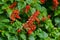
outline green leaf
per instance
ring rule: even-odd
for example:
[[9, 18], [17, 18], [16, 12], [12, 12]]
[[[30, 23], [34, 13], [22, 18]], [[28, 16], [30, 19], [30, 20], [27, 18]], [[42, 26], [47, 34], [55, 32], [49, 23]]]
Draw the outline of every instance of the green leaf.
[[3, 3], [4, 1], [4, 3], [8, 1], [9, 0], [2, 0]]
[[5, 33], [5, 31], [2, 31], [1, 35], [4, 37]]
[[55, 13], [54, 16], [60, 15], [60, 5], [56, 11], [55, 9]]
[[54, 25], [53, 25], [51, 20], [49, 19], [48, 21], [47, 19], [45, 23], [47, 24], [45, 24], [46, 28], [46, 29], [50, 29], [54, 27]]
[[47, 38], [48, 36], [48, 34], [44, 32], [42, 32], [37, 35], [41, 38]]
[[7, 35], [8, 40], [18, 40], [17, 36], [12, 36], [7, 32], [5, 32], [6, 37]]
[[14, 1], [14, 0], [10, 0], [12, 4]]
[[18, 28], [22, 29], [22, 27], [23, 27], [21, 22], [17, 20], [16, 20], [15, 24], [17, 28], [18, 30]]
[[4, 30], [4, 28], [6, 25], [5, 24], [0, 22], [0, 30]]
[[0, 5], [4, 3], [0, 1]]
[[36, 34], [39, 38], [43, 38], [43, 39], [48, 37], [48, 34], [40, 29], [39, 28], [36, 32]]
[[20, 36], [22, 40], [26, 40], [26, 35], [22, 33], [21, 35], [20, 33]]
[[47, 9], [46, 8], [42, 6], [41, 11], [42, 16], [45, 16], [46, 18], [47, 14]]
[[0, 39], [1, 40], [3, 40], [1, 36]]
[[37, 10], [41, 11], [42, 9], [40, 4], [36, 4], [35, 6]]
[[56, 24], [60, 23], [60, 18], [55, 18], [55, 22]]
[[8, 8], [8, 4], [4, 4], [2, 7], [2, 9], [7, 9]]
[[4, 11], [0, 10], [0, 14], [4, 13], [2, 12]]
[[8, 19], [3, 19], [1, 22], [7, 23], [11, 21]]
[[20, 2], [19, 1], [18, 6], [19, 11], [25, 7], [26, 6], [26, 2]]
[[19, 39], [15, 36], [10, 36], [8, 40], [17, 40]]
[[59, 27], [60, 27], [60, 18], [58, 17], [56, 17], [55, 20], [55, 25]]
[[34, 8], [29, 9], [31, 10], [31, 11], [30, 15], [32, 12], [32, 14], [37, 10]]
[[5, 10], [7, 11], [7, 16], [10, 17], [12, 13], [13, 10], [9, 9]]
[[26, 0], [27, 5], [28, 4], [31, 4], [32, 2], [32, 0]]
[[31, 35], [27, 38], [30, 40], [35, 40], [35, 37], [32, 35]]

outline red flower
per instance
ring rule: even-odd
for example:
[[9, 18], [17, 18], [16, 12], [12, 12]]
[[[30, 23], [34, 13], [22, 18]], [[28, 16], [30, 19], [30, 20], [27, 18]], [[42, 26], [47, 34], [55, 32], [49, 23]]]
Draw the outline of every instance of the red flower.
[[18, 19], [20, 19], [20, 17], [17, 13], [15, 17]]
[[30, 10], [25, 9], [25, 13], [26, 13]]
[[32, 34], [33, 31], [32, 30], [28, 30], [28, 32], [27, 32], [29, 35]]
[[29, 10], [30, 8], [30, 5], [27, 5], [25, 11], [26, 14]]
[[53, 10], [57, 8], [55, 7], [57, 7], [59, 3], [58, 0], [53, 0]]
[[26, 8], [28, 11], [30, 9], [30, 5], [27, 5]]
[[35, 18], [37, 18], [37, 16], [41, 13], [38, 11], [36, 11], [28, 20], [24, 25], [25, 30], [26, 28], [30, 28], [31, 30], [31, 28], [35, 30], [36, 28], [35, 24], [34, 26], [33, 24], [35, 20], [39, 22], [39, 20]]
[[42, 21], [45, 21], [47, 19], [44, 17], [43, 16]]
[[48, 18], [52, 17], [50, 16], [52, 15], [48, 15]]
[[15, 2], [8, 7], [12, 9], [17, 5], [17, 2]]
[[11, 20], [14, 21], [16, 20], [17, 19], [15, 18], [20, 19], [19, 12], [18, 10], [13, 10], [13, 11], [10, 17]]
[[40, 13], [38, 10], [32, 15], [35, 17], [37, 17]]
[[18, 33], [22, 31], [20, 30], [19, 28], [17, 31]]
[[10, 17], [11, 20], [14, 21], [16, 20], [15, 16], [16, 15], [12, 13]]
[[30, 27], [29, 26], [26, 22], [24, 25], [23, 23], [23, 26], [25, 29]]
[[45, 0], [40, 0], [40, 1], [43, 5], [45, 2]]
[[13, 10], [14, 15], [15, 14], [19, 14], [19, 10]]
[[36, 25], [31, 25], [31, 29], [33, 32], [36, 28]]
[[40, 23], [40, 21], [36, 16], [35, 20], [39, 23]]
[[17, 19], [20, 19], [19, 12], [18, 10], [14, 10], [15, 16]]

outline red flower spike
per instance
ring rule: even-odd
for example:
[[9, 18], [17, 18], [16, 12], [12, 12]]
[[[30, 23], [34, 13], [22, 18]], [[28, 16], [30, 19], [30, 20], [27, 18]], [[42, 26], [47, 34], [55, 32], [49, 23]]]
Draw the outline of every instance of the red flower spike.
[[56, 9], [59, 3], [58, 0], [53, 0], [53, 7], [52, 5], [53, 10]]
[[40, 23], [40, 21], [36, 16], [35, 20], [39, 23]]
[[42, 21], [45, 21], [47, 19], [44, 17], [43, 16]]
[[27, 5], [25, 11], [26, 14], [29, 10], [30, 8], [30, 5]]
[[11, 14], [10, 18], [13, 22], [14, 21], [16, 20], [15, 15], [16, 14]]
[[16, 14], [15, 18], [16, 17], [18, 19], [20, 19], [20, 16]]
[[26, 8], [28, 11], [30, 9], [30, 5], [27, 5]]
[[19, 19], [20, 19], [19, 12], [18, 10], [14, 10], [13, 13], [14, 13], [16, 18]]
[[32, 15], [35, 17], [37, 17], [40, 13], [38, 10]]
[[13, 4], [8, 7], [12, 9], [17, 5], [17, 2], [14, 2]]
[[[33, 23], [35, 21], [35, 18], [41, 13], [38, 10], [28, 20], [24, 25], [28, 25], [29, 28], [33, 25]], [[25, 27], [26, 27], [26, 26]], [[25, 28], [26, 29], [26, 28]]]
[[23, 23], [23, 26], [25, 29], [30, 27], [29, 26], [28, 24], [27, 26], [26, 22], [24, 25]]
[[29, 35], [32, 34], [33, 31], [32, 30], [28, 30], [28, 32], [27, 32]]
[[31, 29], [33, 32], [36, 28], [36, 25], [31, 25]]
[[40, 0], [40, 1], [43, 5], [45, 2], [45, 0]]
[[19, 28], [17, 31], [18, 33], [22, 31], [20, 30]]
[[48, 15], [48, 18], [52, 17], [50, 16], [52, 15]]
[[13, 10], [14, 15], [15, 14], [19, 14], [19, 10]]
[[27, 11], [29, 10], [25, 9], [25, 13], [29, 12]]
[[18, 10], [13, 10], [13, 11], [10, 18], [13, 22], [14, 21], [17, 19], [15, 18], [20, 19], [19, 12]]

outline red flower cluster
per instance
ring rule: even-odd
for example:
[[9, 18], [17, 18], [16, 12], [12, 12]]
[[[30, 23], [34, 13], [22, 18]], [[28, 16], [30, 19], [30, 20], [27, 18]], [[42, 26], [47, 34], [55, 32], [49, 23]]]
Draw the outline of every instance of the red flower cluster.
[[57, 7], [59, 3], [58, 0], [53, 0], [53, 9], [57, 9], [55, 8]]
[[[28, 28], [28, 34], [30, 34], [36, 29], [36, 25], [35, 25], [32, 23], [38, 19], [37, 17], [40, 13], [41, 12], [37, 11], [28, 19], [28, 21], [23, 25], [25, 29]], [[39, 20], [38, 21], [39, 23]]]
[[32, 34], [33, 31], [32, 30], [28, 30], [28, 33], [29, 35]]
[[46, 0], [40, 0], [41, 3], [44, 4]]
[[26, 14], [29, 10], [30, 8], [30, 5], [27, 5], [25, 11]]
[[15, 18], [20, 19], [19, 12], [18, 10], [13, 10], [13, 11], [10, 17], [11, 20], [14, 21], [16, 20], [17, 19]]
[[17, 2], [14, 2], [13, 4], [8, 7], [12, 9], [17, 5]]

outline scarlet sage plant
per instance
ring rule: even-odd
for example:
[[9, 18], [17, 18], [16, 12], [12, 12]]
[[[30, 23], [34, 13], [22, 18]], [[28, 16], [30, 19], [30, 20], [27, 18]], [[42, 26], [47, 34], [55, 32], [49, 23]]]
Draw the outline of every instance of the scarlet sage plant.
[[60, 40], [60, 0], [0, 0], [0, 40]]

